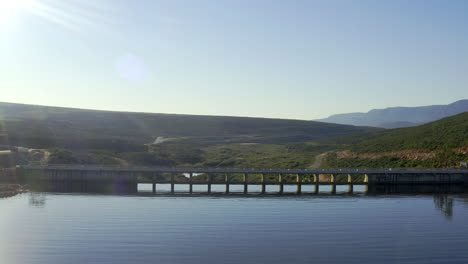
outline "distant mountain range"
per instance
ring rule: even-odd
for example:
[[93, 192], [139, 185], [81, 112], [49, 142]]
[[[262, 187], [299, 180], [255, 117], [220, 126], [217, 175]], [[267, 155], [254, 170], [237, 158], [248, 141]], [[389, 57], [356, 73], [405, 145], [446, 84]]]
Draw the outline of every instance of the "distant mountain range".
[[419, 125], [462, 113], [468, 111], [468, 101], [467, 99], [461, 100], [448, 105], [436, 105], [416, 107], [394, 107], [382, 109], [374, 109], [366, 113], [355, 113], [339, 114], [333, 115], [327, 118], [314, 120], [323, 122], [341, 124], [360, 126], [368, 126], [388, 128], [410, 127]]

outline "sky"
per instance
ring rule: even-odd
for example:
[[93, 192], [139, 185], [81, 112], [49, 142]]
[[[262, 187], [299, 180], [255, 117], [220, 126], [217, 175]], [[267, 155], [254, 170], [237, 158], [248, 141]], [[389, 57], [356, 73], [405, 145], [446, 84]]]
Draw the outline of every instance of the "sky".
[[109, 110], [164, 113], [265, 117], [312, 120], [339, 113], [364, 112], [376, 108], [446, 104], [468, 97], [468, 1], [444, 0], [387, 0], [186, 0], [0, 0], [0, 101], [8, 102]]

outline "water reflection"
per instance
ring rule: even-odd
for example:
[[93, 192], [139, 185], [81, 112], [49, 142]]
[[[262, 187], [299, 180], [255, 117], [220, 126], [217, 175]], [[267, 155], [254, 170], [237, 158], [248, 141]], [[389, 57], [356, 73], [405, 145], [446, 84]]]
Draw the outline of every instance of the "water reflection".
[[[7, 200], [0, 200], [0, 208], [3, 214], [0, 218], [0, 263], [17, 264], [68, 263], [72, 264], [91, 263], [111, 263], [115, 264], [160, 262], [165, 263], [343, 263], [415, 264], [430, 263], [468, 263], [467, 239], [468, 193], [454, 195], [452, 187], [443, 188], [444, 192], [428, 193], [426, 187], [422, 188], [424, 195], [414, 193], [418, 188], [396, 188], [392, 186], [375, 189], [369, 188], [369, 194], [364, 194], [362, 186], [355, 186], [355, 194], [346, 193], [346, 186], [337, 186], [337, 194], [332, 195], [330, 186], [320, 186], [320, 190], [328, 193], [313, 194], [313, 185], [303, 189], [304, 193], [297, 196], [293, 193], [295, 186], [291, 186], [291, 193], [281, 196], [272, 194], [277, 188], [266, 188], [271, 194], [259, 195], [260, 187], [249, 189], [256, 193], [245, 195], [241, 193], [226, 195], [219, 193], [211, 195], [165, 194], [152, 194], [151, 188], [146, 193], [130, 191], [124, 196], [119, 186], [68, 186], [58, 185], [32, 189], [31, 193], [18, 195]], [[221, 192], [224, 186], [213, 186], [213, 191]], [[411, 191], [407, 194], [401, 195], [402, 191]], [[157, 186], [161, 192], [165, 186]], [[176, 188], [180, 193], [183, 188]]]
[[453, 215], [453, 208], [454, 202], [453, 198], [450, 198], [446, 195], [435, 195], [434, 197], [434, 201], [435, 207], [443, 213], [447, 218], [448, 219], [452, 219]]
[[457, 184], [444, 184], [440, 185], [430, 184], [420, 184], [400, 185], [402, 184], [394, 185], [389, 185], [380, 184], [376, 185], [370, 185], [369, 187], [368, 194], [378, 195], [381, 194], [452, 194], [456, 193], [459, 194], [468, 193], [468, 186]]
[[[357, 194], [376, 195], [403, 194], [468, 194], [468, 186], [462, 185], [435, 185], [431, 184], [425, 185], [380, 185], [356, 185], [353, 187], [346, 186], [326, 185], [317, 186], [313, 185], [304, 185], [301, 195], [305, 196], [310, 195], [323, 195], [327, 194], [334, 195], [353, 195]], [[118, 194], [151, 195], [151, 184], [141, 184], [137, 185], [121, 184], [117, 183], [109, 184], [67, 183], [69, 184], [57, 183], [51, 183], [30, 186], [30, 190], [37, 192], [69, 193]], [[267, 186], [265, 194], [281, 196], [288, 195], [296, 195], [296, 185], [285, 185], [285, 192], [279, 195], [277, 186], [271, 186]], [[170, 195], [171, 189], [170, 184], [158, 184], [156, 189], [154, 195]], [[175, 188], [175, 194], [180, 195], [189, 195], [189, 184], [178, 184]], [[220, 195], [225, 194], [225, 185], [221, 184], [212, 184], [212, 195]], [[208, 195], [206, 185], [194, 185], [194, 194], [201, 195]], [[243, 185], [231, 185], [231, 192], [227, 196], [243, 194]], [[259, 195], [261, 190], [259, 185], [249, 185], [248, 195]]]
[[32, 207], [38, 207], [40, 208], [45, 206], [46, 202], [46, 195], [45, 193], [31, 192], [29, 195], [29, 205]]
[[100, 184], [83, 182], [73, 183], [54, 183], [36, 184], [30, 186], [30, 190], [34, 192], [41, 192], [64, 193], [80, 193], [103, 194], [117, 194], [115, 195], [124, 194], [134, 194], [138, 192], [137, 186], [133, 185], [125, 184], [117, 182], [112, 184]]
[[[251, 193], [244, 195], [239, 192], [235, 192], [228, 194], [223, 193], [224, 185], [213, 185], [213, 194], [208, 194], [201, 187], [195, 189], [198, 191], [191, 195], [183, 188], [171, 195], [170, 190], [170, 184], [158, 186], [158, 193], [154, 194], [144, 188], [140, 189], [136, 186], [132, 186], [115, 184], [58, 184], [51, 184], [31, 186], [31, 192], [29, 195], [29, 205], [32, 207], [44, 207], [46, 204], [46, 193], [74, 193], [91, 194], [114, 195], [151, 196], [162, 196], [207, 196], [230, 197], [256, 197], [260, 196], [259, 189], [254, 186], [250, 189]], [[353, 197], [357, 196], [402, 195], [415, 195], [420, 194], [433, 195], [434, 204], [436, 209], [442, 213], [450, 221], [453, 216], [454, 199], [448, 196], [451, 194], [462, 194], [461, 198], [466, 197], [468, 190], [466, 186], [460, 185], [377, 185], [373, 186], [359, 186], [353, 190], [345, 192], [337, 192], [332, 186], [321, 186], [322, 192], [303, 192], [299, 197]], [[262, 197], [285, 197], [296, 196], [295, 192], [289, 192], [279, 195], [273, 187]], [[468, 198], [460, 200], [468, 204]]]

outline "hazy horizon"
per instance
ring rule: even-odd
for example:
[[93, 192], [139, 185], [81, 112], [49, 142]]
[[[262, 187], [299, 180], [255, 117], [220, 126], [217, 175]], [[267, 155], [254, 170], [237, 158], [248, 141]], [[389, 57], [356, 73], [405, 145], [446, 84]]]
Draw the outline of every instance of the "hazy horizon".
[[[291, 117], [291, 118], [263, 116], [250, 116], [230, 115], [208, 114], [177, 113], [156, 112], [140, 111], [134, 111], [123, 109], [109, 109], [87, 108], [67, 106], [48, 105], [40, 104], [31, 104], [16, 102], [12, 102], [0, 101], [0, 103], [29, 105], [38, 106], [50, 107], [67, 108], [84, 110], [95, 111], [123, 112], [132, 113], [158, 114], [179, 115], [186, 115], [209, 116], [215, 116], [238, 117], [255, 118], [278, 119], [303, 120], [304, 121], [317, 121], [322, 122], [322, 120], [334, 115], [346, 114], [365, 113], [369, 112], [371, 110], [388, 109], [386, 108], [372, 108], [367, 111], [363, 112], [352, 112], [331, 114], [331, 115], [322, 118], [308, 119], [302, 119]], [[413, 106], [393, 106], [388, 108], [411, 107]], [[433, 105], [422, 105], [420, 106], [414, 106], [416, 107], [435, 106]], [[468, 100], [468, 99], [461, 99], [456, 101]]]
[[2, 88], [2, 101], [18, 103], [114, 111], [258, 117], [309, 120], [327, 117], [334, 114], [357, 112], [400, 106], [444, 105], [466, 98], [467, 69], [468, 19], [465, 14], [468, 2], [460, 1], [299, 1], [179, 1], [141, 1], [137, 4], [122, 0], [76, 1], [42, 0], [4, 0], [0, 14], [0, 84]]

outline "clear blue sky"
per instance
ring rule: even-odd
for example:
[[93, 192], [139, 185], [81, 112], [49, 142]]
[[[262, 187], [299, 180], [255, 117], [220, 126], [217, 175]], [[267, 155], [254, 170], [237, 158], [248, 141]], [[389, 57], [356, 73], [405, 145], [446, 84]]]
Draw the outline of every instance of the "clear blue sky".
[[[272, 117], [300, 119], [315, 119], [337, 113], [366, 111], [375, 108], [445, 104], [468, 97], [468, 1], [388, 0], [350, 1], [276, 0], [163, 0], [0, 0], [0, 33], [0, 101], [84, 108], [168, 113]], [[10, 4], [17, 1], [22, 4]]]

